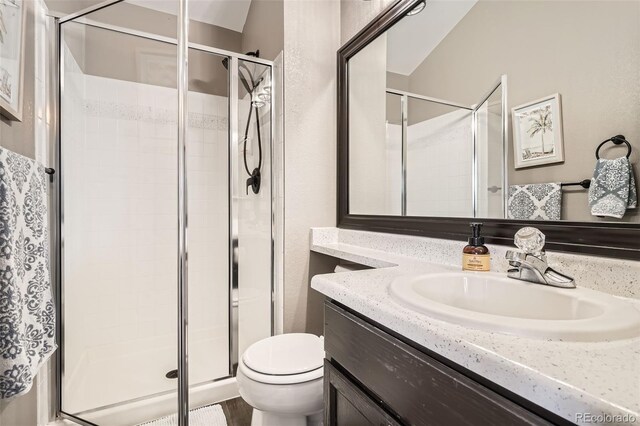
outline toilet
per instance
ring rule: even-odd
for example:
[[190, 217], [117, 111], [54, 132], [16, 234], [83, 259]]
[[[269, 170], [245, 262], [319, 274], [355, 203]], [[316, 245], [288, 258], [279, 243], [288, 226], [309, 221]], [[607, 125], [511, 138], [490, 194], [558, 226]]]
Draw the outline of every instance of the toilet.
[[323, 369], [324, 351], [323, 338], [312, 334], [298, 333], [290, 333], [270, 337], [257, 342], [250, 346], [240, 358], [237, 375], [240, 396], [254, 408], [251, 426], [322, 426], [323, 394]]

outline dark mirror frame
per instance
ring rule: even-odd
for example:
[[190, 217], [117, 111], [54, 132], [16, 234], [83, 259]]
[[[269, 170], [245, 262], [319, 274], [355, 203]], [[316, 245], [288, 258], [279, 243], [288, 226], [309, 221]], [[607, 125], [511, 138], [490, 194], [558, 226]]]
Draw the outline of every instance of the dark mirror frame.
[[435, 217], [364, 215], [349, 214], [349, 149], [348, 60], [376, 38], [388, 30], [422, 0], [398, 0], [383, 11], [339, 50], [337, 56], [337, 81], [338, 99], [337, 112], [337, 226], [341, 228], [366, 231], [403, 234], [464, 241], [469, 235], [469, 222], [480, 220], [484, 223], [483, 232], [488, 243], [512, 246], [514, 233], [523, 226], [536, 226], [546, 235], [546, 248], [552, 250], [627, 259], [640, 260], [640, 224], [603, 222], [537, 221]]

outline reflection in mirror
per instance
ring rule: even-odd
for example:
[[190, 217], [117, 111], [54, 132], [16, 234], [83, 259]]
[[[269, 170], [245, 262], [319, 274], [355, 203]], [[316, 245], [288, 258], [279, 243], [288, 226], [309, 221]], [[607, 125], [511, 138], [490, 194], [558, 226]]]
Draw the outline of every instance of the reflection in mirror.
[[[640, 222], [634, 176], [640, 156], [640, 25], [640, 1], [552, 1], [437, 0], [427, 1], [423, 10], [404, 18], [348, 59], [348, 85], [349, 214], [503, 218], [530, 220], [613, 221]], [[627, 145], [618, 137], [602, 146], [598, 162], [594, 153], [601, 142], [616, 135], [623, 135], [631, 148], [627, 161]], [[619, 28], [624, 30], [603, 32], [601, 28]]]
[[406, 210], [406, 199], [405, 194], [406, 188], [405, 181], [406, 177], [402, 167], [403, 163], [403, 155], [406, 151], [406, 147], [403, 144], [404, 137], [403, 132], [403, 122], [406, 115], [404, 112], [404, 107], [406, 100], [402, 95], [387, 91], [386, 98], [386, 123], [385, 170], [387, 174], [385, 193], [386, 193], [385, 208], [386, 214], [405, 214]]
[[475, 115], [475, 125], [477, 138], [476, 149], [477, 166], [475, 170], [477, 194], [475, 217], [502, 217], [505, 208], [504, 195], [505, 180], [504, 159], [505, 152], [503, 131], [505, 131], [505, 112], [504, 89], [506, 82], [502, 80], [500, 86], [493, 90], [483, 102], [478, 105]]
[[[419, 98], [412, 94], [408, 96], [407, 156], [406, 160], [407, 176], [407, 215], [420, 216], [450, 216], [465, 217], [473, 215], [472, 195], [471, 186], [473, 181], [472, 176], [473, 151], [472, 130], [473, 124], [472, 109], [468, 107], [451, 105], [424, 98]], [[456, 159], [448, 162], [447, 158]]]

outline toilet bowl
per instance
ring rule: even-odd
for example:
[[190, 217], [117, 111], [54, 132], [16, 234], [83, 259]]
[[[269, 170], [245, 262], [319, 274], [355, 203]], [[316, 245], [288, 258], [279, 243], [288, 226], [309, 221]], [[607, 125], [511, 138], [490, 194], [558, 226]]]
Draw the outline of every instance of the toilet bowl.
[[323, 338], [311, 334], [291, 333], [270, 337], [255, 343], [248, 348], [239, 360], [237, 379], [240, 394], [245, 401], [254, 408], [251, 426], [291, 426], [322, 425], [323, 396], [323, 361], [324, 357]]

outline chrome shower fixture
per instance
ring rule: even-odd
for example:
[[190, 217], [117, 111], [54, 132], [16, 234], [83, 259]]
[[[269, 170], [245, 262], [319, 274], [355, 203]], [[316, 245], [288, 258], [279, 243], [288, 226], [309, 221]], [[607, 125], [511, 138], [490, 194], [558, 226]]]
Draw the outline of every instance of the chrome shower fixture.
[[423, 11], [426, 6], [426, 2], [427, 1], [423, 0], [414, 7], [413, 9], [406, 13], [406, 16], [414, 16], [418, 14]]

